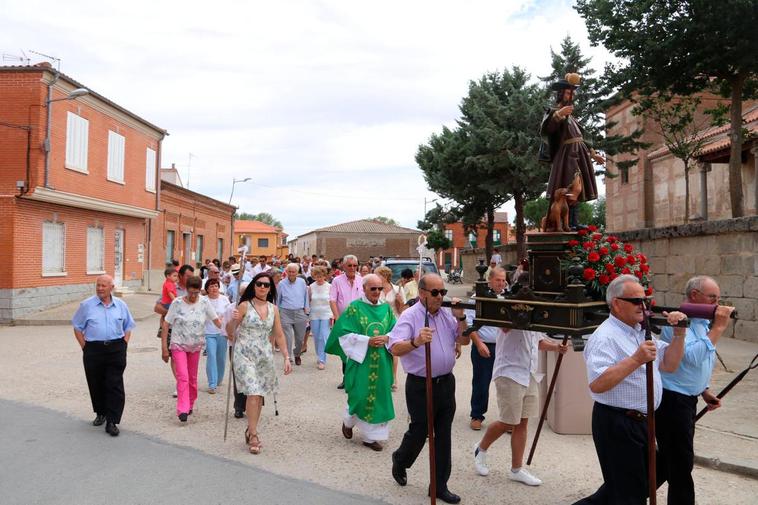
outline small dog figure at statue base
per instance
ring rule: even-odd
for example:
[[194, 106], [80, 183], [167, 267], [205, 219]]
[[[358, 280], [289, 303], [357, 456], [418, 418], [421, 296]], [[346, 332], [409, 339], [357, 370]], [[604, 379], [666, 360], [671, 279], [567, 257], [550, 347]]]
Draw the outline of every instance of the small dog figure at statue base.
[[547, 215], [541, 220], [541, 227], [544, 232], [566, 232], [570, 231], [568, 220], [568, 207], [567, 198], [571, 198], [574, 196], [569, 194], [567, 188], [559, 188], [554, 192], [554, 196]]

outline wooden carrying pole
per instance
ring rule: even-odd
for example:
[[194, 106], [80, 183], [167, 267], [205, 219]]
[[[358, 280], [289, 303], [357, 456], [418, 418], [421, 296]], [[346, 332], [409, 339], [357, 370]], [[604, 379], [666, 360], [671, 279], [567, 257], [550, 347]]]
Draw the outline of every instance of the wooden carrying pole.
[[[654, 384], [653, 366], [655, 365], [655, 360], [649, 361], [645, 364], [646, 370], [647, 417], [648, 464], [648, 478], [649, 500], [649, 505], [656, 505], [656, 493], [657, 489], [656, 474], [656, 448], [655, 425], [655, 407]], [[643, 313], [645, 328], [645, 341], [652, 341], [651, 328], [646, 307], [643, 304]]]
[[[428, 341], [425, 345], [425, 351], [426, 407], [428, 436], [430, 467], [430, 484], [429, 495], [431, 499], [431, 504], [436, 505], [436, 464], [434, 434], [434, 418], [433, 397], [431, 355], [431, 347]], [[425, 315], [425, 327], [429, 327], [429, 318], [427, 304], [424, 301]]]
[[[556, 362], [555, 368], [551, 379], [538, 425], [535, 434], [530, 450], [526, 464], [530, 465], [532, 461], [543, 425], [546, 418], [549, 404], [552, 397], [558, 375], [564, 354], [559, 352]], [[561, 345], [566, 345], [568, 341], [568, 336], [565, 334]]]

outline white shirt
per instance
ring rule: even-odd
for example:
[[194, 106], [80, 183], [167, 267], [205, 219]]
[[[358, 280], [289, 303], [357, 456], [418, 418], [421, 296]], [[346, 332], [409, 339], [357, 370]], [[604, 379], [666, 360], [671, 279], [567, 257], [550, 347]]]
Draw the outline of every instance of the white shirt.
[[510, 379], [527, 388], [532, 376], [537, 383], [541, 381], [544, 375], [537, 372], [539, 342], [547, 336], [540, 332], [512, 329], [507, 331], [501, 330], [497, 338], [492, 378], [505, 377]]
[[332, 318], [332, 311], [329, 303], [330, 299], [330, 283], [324, 282], [321, 286], [314, 282], [309, 286], [310, 296], [310, 320], [328, 320]]
[[[588, 380], [590, 384], [612, 366], [624, 359], [633, 355], [644, 340], [645, 333], [638, 324], [633, 328], [611, 315], [601, 324], [590, 337], [585, 347], [584, 354], [587, 368]], [[643, 364], [635, 370], [610, 390], [603, 393], [593, 393], [590, 389], [590, 396], [597, 402], [614, 407], [635, 410], [647, 414], [646, 386], [646, 368]], [[662, 386], [659, 367], [663, 360], [668, 343], [655, 339], [657, 350], [656, 358], [653, 368], [655, 409], [661, 404]]]
[[[213, 308], [217, 316], [220, 318], [225, 314], [226, 310], [230, 303], [227, 297], [220, 294], [216, 299], [212, 299], [209, 297], [205, 297]], [[206, 321], [205, 332], [207, 334], [217, 334], [226, 335], [226, 330], [223, 321], [221, 328], [217, 327], [212, 321]]]
[[502, 258], [500, 254], [496, 253], [491, 256], [491, 261], [495, 261], [496, 263], [496, 265], [500, 265], [502, 262]]
[[379, 303], [387, 303], [389, 304], [396, 319], [400, 316], [400, 312], [397, 309], [395, 301], [398, 294], [400, 294], [403, 304], [407, 303], [406, 302], [405, 295], [403, 291], [400, 287], [393, 284], [392, 289], [389, 293], [381, 292], [379, 299]]
[[259, 264], [252, 268], [251, 275], [253, 278], [257, 275], [262, 272], [266, 272], [270, 270], [271, 270], [271, 266], [270, 266], [266, 264], [261, 265], [259, 262]]
[[[502, 329], [499, 327], [487, 326], [483, 326], [477, 330], [477, 334], [484, 343], [495, 344], [499, 335], [500, 335]], [[474, 309], [466, 309], [464, 312], [467, 319], [467, 326], [473, 325], [476, 313]], [[470, 303], [475, 303], [475, 299], [470, 299]], [[501, 295], [496, 295], [500, 299], [505, 298]]]

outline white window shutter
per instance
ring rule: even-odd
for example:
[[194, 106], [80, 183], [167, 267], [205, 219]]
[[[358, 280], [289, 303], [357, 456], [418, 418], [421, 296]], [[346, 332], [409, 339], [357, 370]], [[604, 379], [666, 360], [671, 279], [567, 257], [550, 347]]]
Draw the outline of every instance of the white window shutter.
[[109, 130], [108, 145], [107, 178], [114, 181], [120, 182], [124, 182], [124, 159], [125, 137]]
[[146, 151], [146, 190], [153, 192], [157, 191], [156, 190], [156, 153], [153, 149], [147, 148]]
[[88, 168], [88, 120], [85, 119], [71, 112], [67, 112], [67, 119], [66, 142], [66, 152], [65, 167], [87, 172]]
[[104, 236], [103, 229], [98, 227], [87, 227], [87, 272], [100, 272], [104, 271]]
[[63, 223], [43, 222], [43, 248], [42, 252], [43, 260], [43, 273], [59, 273], [65, 271], [64, 265], [65, 261], [65, 228]]

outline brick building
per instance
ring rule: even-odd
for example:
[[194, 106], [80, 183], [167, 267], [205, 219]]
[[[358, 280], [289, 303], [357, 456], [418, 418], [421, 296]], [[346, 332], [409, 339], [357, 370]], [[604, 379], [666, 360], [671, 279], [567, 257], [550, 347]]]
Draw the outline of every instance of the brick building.
[[[684, 224], [688, 222], [731, 218], [731, 205], [729, 195], [729, 170], [730, 142], [728, 134], [729, 125], [704, 129], [698, 134], [706, 138], [706, 143], [689, 172], [689, 217], [685, 220], [685, 180], [683, 162], [672, 155], [663, 143], [659, 126], [632, 113], [633, 103], [626, 101], [607, 109], [606, 121], [614, 124], [608, 134], [620, 133], [628, 134], [638, 129], [644, 130], [642, 140], [651, 146], [637, 153], [638, 162], [632, 167], [622, 171], [619, 177], [606, 179], [606, 228], [616, 232], [646, 228], [655, 228]], [[743, 145], [742, 172], [744, 215], [758, 214], [758, 155], [758, 101], [747, 101], [743, 103], [744, 128], [750, 133]], [[729, 102], [715, 95], [701, 94], [702, 106], [696, 117], [701, 119], [704, 110], [715, 106], [717, 102]], [[618, 172], [614, 162], [624, 158], [611, 159], [608, 167]]]
[[0, 215], [0, 260], [5, 268], [0, 284], [0, 320], [9, 320], [51, 305], [81, 298], [92, 293], [94, 280], [101, 273], [112, 274], [117, 285], [136, 288], [143, 284], [144, 271], [151, 268], [149, 241], [150, 219], [158, 215], [158, 171], [161, 143], [167, 132], [93, 91], [83, 90], [84, 86], [45, 63], [33, 66], [0, 67]]
[[299, 236], [290, 243], [290, 248], [295, 256], [312, 255], [322, 255], [329, 260], [341, 257], [347, 254], [354, 254], [362, 261], [368, 260], [372, 256], [390, 256], [411, 257], [419, 255], [416, 251], [420, 231], [371, 220], [363, 219], [317, 229]]
[[[466, 231], [462, 222], [458, 222], [450, 224], [446, 224], [444, 230], [445, 236], [453, 243], [451, 248], [437, 253], [436, 261], [439, 269], [447, 271], [451, 268], [456, 269], [461, 266], [461, 258], [460, 254], [463, 249], [484, 248], [487, 232], [486, 224], [480, 224], [475, 231]], [[507, 212], [495, 212], [495, 216], [493, 234], [493, 244], [495, 247], [507, 244], [509, 235], [509, 225]]]
[[286, 240], [287, 234], [283, 233], [281, 229], [256, 220], [235, 220], [234, 227], [235, 253], [241, 246], [247, 246], [248, 255], [257, 256], [265, 255], [269, 257], [274, 256], [285, 257], [289, 252]]

